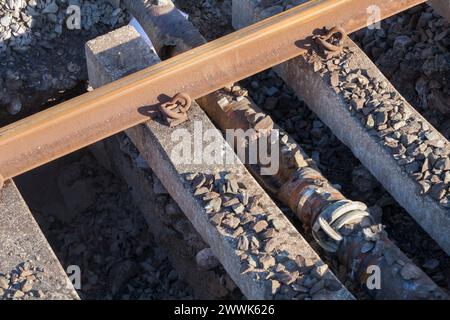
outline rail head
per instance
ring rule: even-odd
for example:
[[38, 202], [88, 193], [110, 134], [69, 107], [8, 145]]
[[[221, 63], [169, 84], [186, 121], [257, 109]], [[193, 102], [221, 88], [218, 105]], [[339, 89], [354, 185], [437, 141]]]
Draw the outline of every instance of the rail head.
[[179, 55], [91, 92], [78, 97], [0, 129], [0, 173], [5, 180], [13, 177], [150, 119], [156, 107], [179, 92], [185, 92], [195, 99], [217, 90], [229, 83], [240, 80], [306, 52], [302, 45], [316, 30], [339, 25], [349, 32], [362, 28], [374, 21], [368, 18], [367, 7], [377, 5], [379, 9], [379, 20], [426, 1], [419, 0], [313, 0], [255, 24]]

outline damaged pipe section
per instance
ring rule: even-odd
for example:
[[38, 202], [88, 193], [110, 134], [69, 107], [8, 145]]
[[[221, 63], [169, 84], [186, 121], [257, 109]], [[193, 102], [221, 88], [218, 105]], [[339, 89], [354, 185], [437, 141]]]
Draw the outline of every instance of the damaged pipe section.
[[[280, 144], [269, 141], [262, 143], [262, 139], [271, 139], [271, 131], [280, 129], [248, 98], [232, 94], [243, 90], [235, 86], [199, 99], [200, 105], [222, 130], [233, 129], [254, 129], [257, 134], [236, 142], [234, 146], [266, 145], [270, 148], [279, 147], [279, 172], [273, 176], [263, 176], [259, 174], [261, 166], [248, 164], [249, 168], [261, 183], [294, 212], [303, 225], [306, 232], [310, 233], [321, 247], [328, 253], [337, 258], [346, 269], [350, 277], [360, 283], [375, 299], [446, 299], [446, 295], [426, 274], [411, 262], [389, 239], [382, 226], [374, 222], [364, 203], [348, 200], [323, 177], [312, 160], [308, 158], [303, 150], [285, 133], [280, 131]], [[268, 155], [274, 150], [267, 150]]]

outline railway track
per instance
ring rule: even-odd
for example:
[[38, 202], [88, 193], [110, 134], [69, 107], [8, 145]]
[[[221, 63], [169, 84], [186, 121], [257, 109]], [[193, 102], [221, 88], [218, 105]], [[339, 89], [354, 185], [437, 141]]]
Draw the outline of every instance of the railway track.
[[[233, 1], [233, 27], [241, 30], [207, 43], [197, 29], [168, 0], [156, 6], [152, 1], [125, 1], [121, 4], [141, 23], [157, 52], [151, 50], [143, 36], [129, 25], [86, 43], [86, 56], [90, 82], [95, 90], [41, 112], [0, 129], [0, 186], [20, 197], [11, 180], [21, 174], [89, 145], [93, 153], [125, 181], [133, 191], [133, 198], [150, 224], [157, 220], [152, 231], [162, 240], [171, 235], [158, 231], [165, 228], [158, 215], [152, 214], [152, 205], [142, 200], [152, 183], [122, 148], [124, 141], [131, 142], [184, 213], [177, 218], [192, 226], [191, 231], [209, 247], [235, 285], [248, 299], [354, 299], [355, 293], [342, 284], [349, 280], [374, 299], [448, 299], [447, 291], [441, 288], [391, 241], [383, 227], [372, 215], [366, 204], [348, 199], [327, 180], [299, 144], [285, 132], [249, 97], [245, 89], [234, 83], [272, 67], [292, 88], [422, 227], [446, 252], [450, 252], [447, 183], [444, 178], [448, 156], [448, 141], [401, 96], [370, 60], [346, 35], [426, 1], [416, 0], [378, 0], [378, 17], [368, 19], [368, 9], [374, 1], [334, 0], [312, 0], [278, 13], [269, 17], [256, 0]], [[227, 162], [209, 161], [197, 150], [199, 130], [209, 133], [216, 143], [215, 160], [218, 154], [226, 155]], [[206, 290], [213, 290], [187, 271], [193, 269], [192, 258], [180, 259], [178, 269], [192, 286]], [[173, 139], [174, 131], [195, 138], [186, 140], [189, 159], [180, 161], [179, 142]], [[174, 255], [184, 239], [163, 242], [164, 247]], [[234, 136], [229, 140], [225, 133], [229, 129], [253, 132], [245, 138]], [[264, 175], [275, 161], [279, 167], [274, 173]], [[218, 273], [205, 273], [212, 283], [217, 281]], [[62, 298], [76, 298], [72, 287]], [[260, 154], [262, 150], [273, 157], [270, 163]], [[285, 214], [278, 203], [290, 209], [291, 216]], [[438, 0], [431, 5], [446, 11]], [[424, 171], [424, 165], [431, 162], [431, 168]], [[61, 279], [66, 278], [61, 270], [57, 270]], [[326, 263], [330, 261], [335, 265], [331, 270]], [[250, 155], [257, 154], [254, 162]]]

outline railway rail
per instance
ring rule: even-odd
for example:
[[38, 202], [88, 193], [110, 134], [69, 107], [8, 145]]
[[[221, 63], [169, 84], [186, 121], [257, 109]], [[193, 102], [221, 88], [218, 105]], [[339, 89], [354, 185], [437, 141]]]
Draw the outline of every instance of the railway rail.
[[[126, 1], [122, 3], [142, 24], [163, 60], [147, 52], [137, 56], [144, 60], [153, 61], [153, 65], [130, 75], [129, 70], [143, 69], [143, 65], [128, 66], [128, 70], [120, 71], [121, 65], [113, 65], [123, 77], [106, 75], [106, 68], [95, 50], [109, 40], [93, 40], [87, 47], [90, 76], [96, 87], [94, 91], [60, 104], [0, 129], [0, 189], [6, 181], [46, 163], [116, 134], [125, 131], [204, 240], [209, 244], [227, 272], [246, 296], [253, 299], [290, 298], [354, 299], [331, 271], [324, 267], [321, 259], [282, 214], [271, 198], [281, 201], [295, 213], [306, 231], [327, 253], [327, 258], [337, 260], [350, 276], [377, 299], [448, 299], [447, 293], [440, 288], [391, 241], [381, 225], [374, 222], [365, 204], [348, 200], [322, 176], [314, 162], [284, 132], [280, 151], [281, 168], [276, 175], [267, 177], [257, 174], [266, 165], [242, 163], [267, 192], [267, 195], [242, 166], [233, 167], [204, 165], [199, 168], [177, 164], [170, 152], [175, 145], [167, 139], [174, 126], [194, 130], [192, 122], [197, 121], [217, 132], [210, 119], [221, 129], [255, 129], [259, 134], [255, 140], [267, 140], [268, 134], [279, 127], [240, 90], [236, 95], [231, 84], [274, 66], [291, 82], [303, 74], [289, 74], [285, 68], [299, 56], [307, 56], [319, 46], [331, 60], [348, 49], [347, 35], [381, 19], [389, 17], [426, 1], [414, 0], [380, 0], [375, 3], [380, 10], [377, 18], [368, 19], [367, 9], [375, 1], [363, 0], [312, 0], [208, 43], [200, 34], [176, 9], [170, 1], [157, 6], [148, 1]], [[259, 192], [263, 196], [259, 220], [251, 222], [251, 231], [243, 216], [253, 209], [250, 199], [242, 200], [242, 193], [254, 200]], [[259, 20], [250, 0], [235, 6], [243, 16], [236, 17], [242, 24]], [[369, 265], [381, 268], [383, 288], [371, 291], [367, 286]], [[448, 253], [447, 238], [438, 236], [448, 225], [442, 223], [429, 232]], [[289, 254], [284, 258], [291, 262], [291, 270], [278, 270], [279, 251], [294, 252], [297, 258]], [[174, 48], [166, 53], [164, 42], [166, 38], [176, 39]], [[246, 184], [231, 191], [235, 177], [240, 177]], [[260, 272], [269, 272], [269, 283], [260, 280]], [[309, 287], [299, 279], [314, 279]], [[413, 216], [422, 223], [415, 210], [409, 209]], [[314, 64], [312, 74], [309, 78], [315, 79], [317, 71]], [[282, 221], [283, 227], [278, 228], [273, 220]], [[227, 219], [227, 229], [221, 224]], [[340, 124], [329, 124], [332, 129]], [[426, 221], [423, 228], [430, 230]], [[166, 121], [160, 122], [161, 114]], [[207, 194], [198, 192], [203, 188]], [[294, 87], [299, 95], [301, 90]]]

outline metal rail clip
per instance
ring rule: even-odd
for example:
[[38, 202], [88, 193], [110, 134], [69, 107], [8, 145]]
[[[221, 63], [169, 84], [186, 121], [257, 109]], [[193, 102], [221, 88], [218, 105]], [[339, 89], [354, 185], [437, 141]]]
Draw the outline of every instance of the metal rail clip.
[[[340, 53], [343, 49], [343, 45], [347, 37], [345, 30], [341, 27], [336, 26], [329, 30], [325, 35], [316, 37], [315, 39], [317, 43], [323, 47], [325, 49], [333, 53]], [[332, 44], [332, 43], [328, 41], [335, 35], [339, 35], [339, 40], [338, 45]]]
[[192, 99], [188, 94], [184, 93], [178, 93], [169, 101], [161, 105], [160, 108], [161, 113], [164, 115], [166, 120], [170, 127], [174, 127], [188, 120], [187, 112], [190, 108], [192, 104]]

